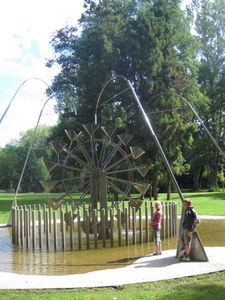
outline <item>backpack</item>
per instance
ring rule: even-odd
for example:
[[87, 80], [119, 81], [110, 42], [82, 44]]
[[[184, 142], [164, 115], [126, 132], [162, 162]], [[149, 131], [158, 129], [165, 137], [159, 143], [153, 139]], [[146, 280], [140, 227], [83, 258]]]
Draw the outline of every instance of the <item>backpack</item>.
[[197, 213], [194, 209], [191, 209], [192, 213], [193, 213], [194, 219], [193, 224], [194, 228], [199, 225], [200, 225], [201, 221]]

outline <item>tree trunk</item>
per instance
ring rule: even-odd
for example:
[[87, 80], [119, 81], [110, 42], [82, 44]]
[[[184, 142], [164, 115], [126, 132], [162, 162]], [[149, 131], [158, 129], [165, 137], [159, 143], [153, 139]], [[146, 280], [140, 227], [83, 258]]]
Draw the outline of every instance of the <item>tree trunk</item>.
[[210, 170], [210, 187], [217, 187], [218, 185], [218, 177], [217, 179], [218, 171], [218, 160], [219, 162], [218, 156], [218, 152], [215, 153], [214, 150], [211, 155]]
[[154, 200], [158, 200], [158, 181], [157, 177], [155, 177], [153, 178], [152, 189]]
[[171, 179], [169, 174], [167, 172], [167, 188], [166, 186], [167, 194], [167, 200], [169, 201], [171, 198]]
[[199, 189], [199, 169], [195, 167], [194, 166], [193, 173], [194, 187], [194, 191], [198, 191]]

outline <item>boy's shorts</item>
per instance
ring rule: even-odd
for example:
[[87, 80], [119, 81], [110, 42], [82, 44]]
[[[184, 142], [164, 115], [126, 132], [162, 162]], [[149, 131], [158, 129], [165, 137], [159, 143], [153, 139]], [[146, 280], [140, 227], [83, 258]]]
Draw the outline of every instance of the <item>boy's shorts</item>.
[[153, 228], [153, 234], [155, 245], [157, 245], [161, 244], [160, 233], [160, 229], [158, 228]]
[[183, 239], [185, 244], [191, 244], [192, 240], [188, 235], [188, 229], [183, 229], [180, 234], [180, 237]]

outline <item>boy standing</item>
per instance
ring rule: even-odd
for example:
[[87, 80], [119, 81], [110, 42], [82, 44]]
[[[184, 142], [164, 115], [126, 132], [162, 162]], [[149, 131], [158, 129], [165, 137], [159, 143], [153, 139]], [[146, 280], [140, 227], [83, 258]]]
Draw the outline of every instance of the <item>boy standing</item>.
[[162, 254], [161, 241], [160, 236], [161, 222], [163, 215], [161, 206], [161, 202], [160, 201], [156, 201], [155, 204], [155, 208], [156, 210], [154, 214], [151, 222], [151, 226], [153, 230], [153, 234], [155, 245], [155, 247], [156, 251], [152, 253], [154, 254], [152, 255], [160, 255]]
[[193, 232], [195, 228], [194, 223], [194, 214], [192, 210], [193, 208], [191, 205], [192, 203], [190, 199], [184, 199], [183, 203], [183, 207], [185, 211], [184, 214], [184, 218], [182, 226], [180, 235], [181, 249], [180, 253], [178, 256], [178, 258], [182, 261], [190, 261], [191, 241], [192, 243]]

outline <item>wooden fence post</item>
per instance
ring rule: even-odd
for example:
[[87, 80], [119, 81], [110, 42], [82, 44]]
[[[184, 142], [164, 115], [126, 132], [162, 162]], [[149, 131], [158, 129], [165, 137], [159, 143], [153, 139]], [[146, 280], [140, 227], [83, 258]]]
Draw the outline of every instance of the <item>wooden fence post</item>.
[[24, 211], [21, 207], [20, 214], [20, 225], [21, 233], [20, 231], [21, 246], [24, 247], [24, 220], [23, 213]]
[[142, 245], [143, 241], [143, 227], [142, 223], [143, 225], [142, 220], [142, 209], [143, 208], [139, 207], [139, 241]]
[[113, 208], [110, 208], [110, 241], [111, 247], [114, 247], [114, 213]]
[[32, 244], [34, 250], [36, 247], [36, 221], [35, 210], [32, 210]]
[[133, 243], [135, 246], [136, 242], [136, 212], [135, 207], [132, 207], [132, 223], [133, 237]]
[[87, 209], [85, 209], [85, 220], [86, 236], [86, 246], [88, 250], [90, 247], [89, 232], [90, 228], [89, 227], [90, 221], [89, 214], [89, 210]]
[[71, 210], [69, 213], [70, 228], [70, 247], [72, 251], [73, 249], [73, 224], [74, 226], [73, 221], [73, 213]]
[[102, 208], [101, 211], [101, 230], [102, 238], [102, 242], [104, 249], [106, 246], [106, 212], [104, 208]]
[[20, 234], [20, 224], [21, 226], [20, 217], [20, 211], [18, 206], [17, 209], [17, 244], [19, 247], [21, 235]]
[[12, 209], [12, 243], [15, 244], [16, 244], [17, 232], [17, 218], [16, 209], [14, 206]]
[[118, 245], [121, 246], [121, 212], [120, 208], [118, 208], [117, 213], [117, 221], [118, 235]]
[[57, 213], [54, 209], [53, 214], [53, 226], [54, 242], [54, 249], [57, 250]]
[[60, 222], [61, 232], [62, 246], [63, 251], [65, 248], [65, 231], [64, 216], [64, 212], [62, 209], [60, 212]]
[[29, 221], [29, 211], [27, 208], [25, 211], [25, 225], [26, 223], [25, 229], [26, 245], [27, 249], [29, 246], [29, 226], [30, 228], [29, 224], [30, 226]]
[[40, 207], [39, 206], [38, 215], [38, 224], [39, 240], [39, 247], [42, 248], [42, 212]]
[[78, 247], [80, 251], [82, 249], [82, 245], [81, 232], [81, 220], [80, 211], [78, 208], [77, 213], [77, 222], [78, 238]]
[[98, 244], [97, 227], [98, 220], [97, 219], [97, 211], [98, 210], [94, 209], [92, 211], [92, 220], [94, 237], [94, 244], [96, 249], [98, 248]]
[[129, 245], [129, 219], [128, 212], [128, 208], [125, 208], [125, 230], [126, 238], [125, 236], [126, 244], [127, 245]]
[[148, 244], [149, 240], [149, 226], [148, 211], [148, 203], [145, 207], [145, 225], [146, 229], [145, 227], [146, 231], [146, 241]]
[[49, 249], [50, 243], [49, 228], [49, 214], [48, 210], [45, 210], [45, 219], [46, 223], [45, 221], [46, 227], [46, 232], [45, 230], [46, 238], [46, 247], [48, 251]]

